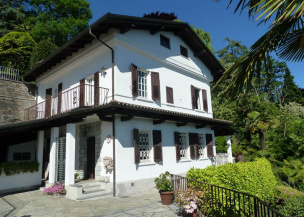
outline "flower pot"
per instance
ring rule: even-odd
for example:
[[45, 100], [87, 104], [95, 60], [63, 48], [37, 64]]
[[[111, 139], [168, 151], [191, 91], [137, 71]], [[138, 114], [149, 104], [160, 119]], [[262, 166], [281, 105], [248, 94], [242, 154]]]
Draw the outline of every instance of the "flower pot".
[[185, 217], [197, 217], [197, 213], [196, 210], [192, 213], [186, 213], [185, 211]]
[[160, 192], [161, 201], [163, 205], [169, 205], [173, 203], [174, 199], [174, 193], [173, 191], [171, 192]]

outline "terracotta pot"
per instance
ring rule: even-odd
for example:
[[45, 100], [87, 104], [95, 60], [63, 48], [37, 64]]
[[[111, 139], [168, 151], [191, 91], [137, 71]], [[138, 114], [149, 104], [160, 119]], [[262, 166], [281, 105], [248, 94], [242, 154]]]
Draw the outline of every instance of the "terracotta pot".
[[186, 213], [185, 211], [185, 217], [197, 217], [197, 213], [196, 210], [192, 213]]
[[173, 203], [174, 199], [174, 193], [173, 191], [171, 192], [160, 192], [161, 201], [163, 205], [169, 205]]

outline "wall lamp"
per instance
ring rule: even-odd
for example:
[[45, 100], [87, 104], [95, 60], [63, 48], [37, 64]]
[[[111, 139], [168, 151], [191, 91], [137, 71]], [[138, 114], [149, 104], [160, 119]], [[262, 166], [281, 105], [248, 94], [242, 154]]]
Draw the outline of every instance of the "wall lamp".
[[103, 66], [101, 69], [101, 75], [105, 76], [107, 73], [105, 68]]

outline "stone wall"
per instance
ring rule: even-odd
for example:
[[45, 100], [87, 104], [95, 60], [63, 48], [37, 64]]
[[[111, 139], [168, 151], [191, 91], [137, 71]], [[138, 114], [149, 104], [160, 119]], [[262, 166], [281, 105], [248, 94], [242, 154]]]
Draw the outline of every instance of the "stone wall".
[[0, 79], [0, 125], [24, 120], [24, 110], [36, 104], [34, 94], [34, 90], [33, 86], [30, 87], [21, 82], [6, 80]]
[[87, 160], [87, 139], [92, 136], [96, 137], [95, 138], [95, 178], [99, 178], [101, 175], [101, 159], [100, 155], [101, 151], [101, 121], [93, 123], [80, 125], [79, 128], [79, 165], [78, 170], [82, 170], [84, 171], [84, 175], [86, 178]]

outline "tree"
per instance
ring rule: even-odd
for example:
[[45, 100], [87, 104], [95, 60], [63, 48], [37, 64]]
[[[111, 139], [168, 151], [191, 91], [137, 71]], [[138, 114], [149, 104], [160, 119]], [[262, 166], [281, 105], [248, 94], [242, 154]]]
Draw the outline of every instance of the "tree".
[[25, 30], [26, 28], [25, 22], [27, 15], [26, 10], [25, 12], [25, 7], [23, 4], [24, 0], [0, 0], [0, 37], [4, 37], [3, 36], [11, 31], [16, 31]]
[[90, 4], [85, 0], [31, 0], [30, 3], [33, 16], [29, 17], [28, 23], [31, 28], [30, 33], [34, 39], [38, 42], [44, 39], [51, 38], [52, 42], [58, 46], [62, 45], [76, 35], [81, 31], [88, 26], [89, 20], [92, 16], [91, 10], [89, 8]]
[[294, 83], [294, 78], [291, 74], [289, 70], [285, 72], [284, 79], [284, 85], [282, 90], [282, 94], [284, 97], [284, 104], [287, 104], [291, 102], [296, 102], [300, 104], [304, 105], [304, 98], [302, 95], [301, 89]]
[[[231, 83], [226, 87], [226, 92], [235, 95], [239, 92], [248, 91], [252, 88], [252, 80], [255, 75], [258, 79], [260, 78], [263, 62], [267, 67], [267, 64], [270, 60], [269, 54], [273, 51], [277, 53], [278, 57], [288, 61], [302, 61], [304, 58], [304, 46], [303, 25], [302, 17], [304, 13], [304, 4], [300, 1], [276, 0], [267, 1], [263, 0], [236, 0], [237, 4], [235, 12], [239, 10], [243, 11], [249, 8], [248, 12], [249, 18], [258, 15], [257, 20], [262, 18], [261, 23], [268, 23], [274, 15], [274, 20], [270, 26], [269, 31], [265, 34], [256, 42], [250, 47], [250, 52], [226, 70], [224, 74], [218, 82], [219, 83], [231, 76]], [[229, 7], [234, 0], [230, 0], [228, 6]], [[218, 2], [221, 0], [215, 0]]]
[[26, 71], [28, 68], [29, 63], [32, 51], [36, 43], [33, 39], [29, 34], [30, 33], [22, 32], [10, 32], [0, 39], [0, 61], [3, 65], [19, 69], [22, 72]]
[[57, 46], [52, 43], [50, 39], [45, 39], [47, 40], [43, 40], [36, 44], [36, 45], [33, 50], [30, 61], [29, 65], [29, 69], [33, 68], [37, 63], [38, 62], [43, 60], [51, 54], [57, 49]]
[[144, 14], [143, 17], [148, 18], [159, 19], [172, 21], [177, 19], [177, 17], [174, 12], [169, 13], [157, 11], [156, 12], [152, 12], [148, 14]]

